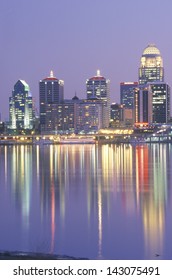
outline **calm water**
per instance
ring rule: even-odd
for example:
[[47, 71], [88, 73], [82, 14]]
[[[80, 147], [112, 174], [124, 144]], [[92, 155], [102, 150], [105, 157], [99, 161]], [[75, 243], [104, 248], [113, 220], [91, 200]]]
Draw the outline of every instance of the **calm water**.
[[30, 146], [0, 146], [0, 250], [13, 250], [64, 254], [76, 257], [83, 257], [94, 259], [172, 259], [172, 181], [171, 177], [172, 167], [172, 146], [168, 144], [152, 144], [140, 146], [116, 145], [60, 145]]

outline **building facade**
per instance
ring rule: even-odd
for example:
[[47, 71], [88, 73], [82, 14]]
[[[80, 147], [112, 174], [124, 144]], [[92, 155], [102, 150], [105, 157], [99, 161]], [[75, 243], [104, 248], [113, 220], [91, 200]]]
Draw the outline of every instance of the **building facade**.
[[110, 127], [116, 127], [120, 126], [123, 121], [123, 108], [124, 106], [120, 104], [116, 103], [112, 103], [111, 105], [110, 116]]
[[134, 89], [138, 86], [138, 82], [121, 82], [120, 85], [120, 103], [127, 109], [133, 109], [134, 107]]
[[103, 103], [103, 127], [109, 127], [110, 117], [110, 80], [109, 80], [104, 77], [100, 75], [100, 71], [98, 69], [97, 74], [97, 75], [86, 80], [86, 89], [87, 99], [92, 99], [96, 98], [102, 101]]
[[24, 80], [18, 80], [16, 84], [14, 85], [14, 89], [12, 92], [12, 97], [9, 98], [9, 128], [12, 129], [20, 129], [18, 130], [25, 129], [32, 129], [33, 127], [34, 116], [33, 105], [33, 101], [29, 86]]
[[104, 105], [102, 101], [100, 99], [96, 98], [92, 98], [88, 99], [82, 99], [78, 104], [77, 102], [76, 111], [76, 132], [80, 132], [87, 133], [96, 132], [100, 129], [103, 128], [103, 117]]
[[[40, 122], [41, 130], [45, 130], [45, 127], [47, 120], [46, 121], [47, 110], [51, 107], [47, 105], [56, 104], [61, 104], [64, 98], [64, 81], [62, 80], [60, 80], [55, 77], [54, 76], [53, 71], [51, 71], [49, 77], [45, 78], [39, 82], [39, 93], [40, 113]], [[52, 122], [54, 117], [52, 113]], [[50, 112], [48, 111], [49, 115], [49, 119], [50, 117]]]
[[146, 123], [151, 124], [152, 122], [152, 92], [149, 84], [144, 86], [139, 86], [139, 87], [135, 89], [134, 98], [134, 123], [138, 124], [141, 123]]
[[168, 123], [170, 120], [170, 88], [168, 84], [164, 83], [157, 82], [150, 85], [152, 93], [152, 103], [153, 123]]
[[70, 100], [65, 99], [62, 103], [58, 104], [51, 103], [46, 105], [46, 118], [45, 129], [46, 131], [50, 131], [56, 133], [72, 133], [76, 131], [76, 114], [77, 100], [74, 96], [74, 98]]

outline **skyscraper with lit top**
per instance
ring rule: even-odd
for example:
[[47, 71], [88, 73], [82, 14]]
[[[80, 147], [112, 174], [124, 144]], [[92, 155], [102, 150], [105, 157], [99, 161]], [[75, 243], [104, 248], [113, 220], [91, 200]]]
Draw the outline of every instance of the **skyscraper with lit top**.
[[98, 99], [102, 101], [103, 105], [103, 116], [102, 114], [103, 127], [107, 127], [109, 126], [110, 116], [110, 81], [111, 80], [107, 79], [101, 75], [99, 70], [97, 70], [97, 75], [90, 78], [86, 80], [86, 89], [87, 99]]
[[164, 75], [163, 60], [160, 52], [158, 48], [153, 44], [149, 44], [144, 50], [142, 56], [141, 56], [139, 72], [139, 84], [143, 85], [144, 84], [155, 82], [157, 81], [162, 82], [164, 81]]
[[53, 107], [54, 104], [59, 104], [63, 101], [64, 97], [64, 81], [56, 78], [53, 73], [53, 71], [51, 71], [50, 74], [50, 76], [45, 78], [39, 82], [39, 92], [40, 112], [40, 121], [41, 129], [44, 130], [45, 128], [46, 121], [46, 117], [47, 107], [49, 112], [50, 110], [51, 112], [51, 103]]
[[[170, 118], [170, 89], [169, 85], [164, 82], [164, 75], [163, 60], [160, 52], [158, 48], [153, 44], [149, 44], [144, 50], [140, 60], [139, 77], [139, 84], [138, 88], [135, 92], [135, 112], [138, 112], [138, 115], [143, 115], [144, 117], [143, 119], [151, 120], [151, 122], [156, 123], [167, 123]], [[138, 118], [136, 116], [136, 123]], [[140, 113], [143, 112], [143, 114]]]

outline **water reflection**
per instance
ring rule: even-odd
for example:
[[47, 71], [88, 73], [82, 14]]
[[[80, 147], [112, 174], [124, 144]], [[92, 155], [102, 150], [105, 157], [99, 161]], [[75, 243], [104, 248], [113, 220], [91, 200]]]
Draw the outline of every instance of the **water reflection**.
[[5, 175], [5, 187], [10, 187], [11, 192], [14, 197], [14, 201], [16, 202], [17, 206], [21, 208], [21, 212], [23, 219], [23, 224], [27, 225], [28, 223], [29, 216], [30, 212], [30, 200], [32, 188], [32, 184], [31, 180], [32, 176], [32, 149], [31, 147], [23, 146], [14, 146], [10, 147], [6, 146], [4, 148], [5, 159], [4, 160], [5, 172], [4, 177]]
[[[120, 145], [64, 145], [30, 146], [0, 146], [0, 175], [1, 179], [0, 192], [0, 202], [5, 201], [0, 207], [0, 221], [4, 226], [1, 233], [3, 237], [0, 241], [0, 248], [20, 250], [33, 251], [43, 251], [91, 258], [106, 259], [153, 259], [157, 257], [162, 258], [171, 258], [166, 253], [164, 244], [167, 242], [166, 223], [171, 224], [171, 221], [166, 219], [166, 212], [171, 206], [171, 201], [167, 199], [171, 180], [170, 176], [171, 164], [171, 145], [165, 145], [154, 144], [141, 146]], [[3, 224], [7, 218], [13, 222], [10, 226], [10, 241], [4, 236], [9, 229]], [[22, 236], [21, 242], [13, 237], [18, 234]], [[5, 217], [2, 213], [6, 213]]]
[[[170, 185], [170, 178], [168, 178], [168, 172], [170, 167], [169, 154], [169, 145], [157, 145], [153, 146], [146, 152], [147, 154], [145, 158], [145, 164], [142, 164], [143, 171], [145, 175], [144, 186], [146, 186], [145, 191], [141, 198], [141, 206], [143, 218], [144, 231], [145, 243], [146, 256], [147, 258], [151, 257], [152, 258], [156, 255], [163, 256], [163, 247], [165, 224], [165, 208], [167, 196], [167, 181]], [[149, 169], [150, 166], [153, 166], [153, 168]], [[139, 184], [142, 186], [142, 182]], [[151, 155], [148, 154], [151, 153]]]

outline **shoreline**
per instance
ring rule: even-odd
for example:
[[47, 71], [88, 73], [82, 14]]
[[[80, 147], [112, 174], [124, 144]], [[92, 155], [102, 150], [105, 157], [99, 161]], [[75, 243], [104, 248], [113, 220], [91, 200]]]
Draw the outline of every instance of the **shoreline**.
[[108, 134], [110, 135], [102, 134], [97, 134], [95, 135], [77, 135], [73, 136], [69, 135], [33, 135], [19, 135], [15, 136], [7, 135], [0, 136], [0, 145], [56, 145], [77, 145], [94, 144], [92, 145], [99, 144], [129, 144], [133, 145], [140, 144], [163, 143], [172, 143], [172, 135], [167, 134], [163, 135], [146, 135], [140, 134], [120, 135]]
[[26, 252], [16, 251], [12, 252], [8, 251], [0, 251], [0, 260], [87, 260], [87, 258], [74, 257], [65, 255], [60, 255], [48, 253], [37, 252]]

